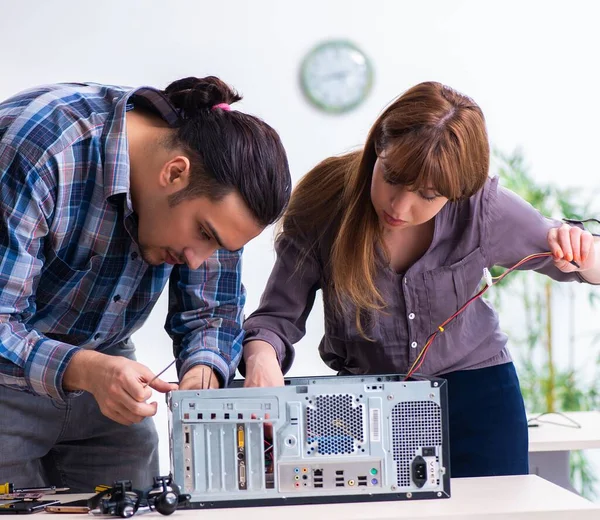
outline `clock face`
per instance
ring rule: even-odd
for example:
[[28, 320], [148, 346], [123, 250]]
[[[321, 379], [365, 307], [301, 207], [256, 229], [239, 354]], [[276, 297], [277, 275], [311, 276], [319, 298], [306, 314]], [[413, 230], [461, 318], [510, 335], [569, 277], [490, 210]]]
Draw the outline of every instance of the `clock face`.
[[309, 100], [316, 106], [325, 111], [336, 113], [340, 113], [348, 111], [355, 107], [365, 99], [371, 88], [373, 76], [371, 64], [363, 52], [350, 42], [337, 40], [323, 43], [310, 51], [304, 60], [301, 67], [301, 83], [303, 91]]

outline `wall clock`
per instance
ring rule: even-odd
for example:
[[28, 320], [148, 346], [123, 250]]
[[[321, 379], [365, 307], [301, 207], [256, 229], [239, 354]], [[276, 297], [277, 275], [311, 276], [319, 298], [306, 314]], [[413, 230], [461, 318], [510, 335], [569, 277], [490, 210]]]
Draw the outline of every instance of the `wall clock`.
[[301, 65], [300, 73], [302, 90], [309, 101], [321, 110], [332, 113], [341, 113], [346, 112], [354, 108], [364, 101], [371, 89], [373, 78], [373, 68], [367, 56], [354, 44], [345, 40], [330, 40], [318, 45], [308, 52]]

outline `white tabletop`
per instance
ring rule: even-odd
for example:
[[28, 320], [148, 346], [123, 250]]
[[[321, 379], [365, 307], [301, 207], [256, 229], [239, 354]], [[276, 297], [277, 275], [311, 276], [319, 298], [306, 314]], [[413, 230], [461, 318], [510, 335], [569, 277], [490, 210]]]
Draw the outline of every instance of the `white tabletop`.
[[545, 422], [536, 422], [538, 427], [529, 428], [529, 452], [565, 451], [600, 448], [600, 411], [592, 411], [588, 412], [566, 412], [565, 415], [580, 424], [582, 428], [573, 428], [571, 423], [559, 414], [547, 414], [540, 418], [541, 421], [552, 421], [560, 424], [549, 424]]
[[[567, 520], [573, 518], [580, 520], [600, 520], [600, 506], [534, 475], [519, 476], [451, 479], [451, 498], [428, 500], [288, 506], [281, 506], [177, 511], [171, 518], [175, 520], [319, 520], [371, 520], [418, 519], [441, 520], [445, 519], [466, 520], [484, 519], [489, 520]], [[90, 516], [83, 514], [69, 514], [69, 520], [89, 520]], [[151, 517], [160, 518], [161, 514], [151, 513]], [[64, 500], [75, 497], [61, 496]]]

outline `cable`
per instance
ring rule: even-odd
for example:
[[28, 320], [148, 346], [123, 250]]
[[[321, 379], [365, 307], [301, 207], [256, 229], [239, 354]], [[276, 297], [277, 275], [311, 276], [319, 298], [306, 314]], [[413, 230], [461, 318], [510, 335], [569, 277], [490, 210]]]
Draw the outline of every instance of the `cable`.
[[[545, 412], [533, 417], [529, 418], [527, 422], [529, 427], [536, 427], [539, 425], [536, 423], [542, 423], [551, 424], [559, 426], [580, 429], [582, 428], [582, 425], [578, 422], [561, 412]], [[550, 420], [542, 419], [541, 418], [548, 415], [553, 415], [553, 414], [561, 417], [565, 419], [569, 423], [562, 423]]]
[[[486, 277], [486, 285], [482, 288], [451, 316], [446, 320], [428, 337], [424, 347], [411, 366], [404, 380], [408, 380], [422, 365], [429, 349], [434, 340], [439, 333], [443, 333], [448, 324], [456, 318], [460, 314], [474, 301], [479, 298], [493, 285], [498, 283], [511, 272], [525, 263], [534, 259], [553, 256], [552, 252], [545, 252], [543, 253], [537, 253], [527, 256], [508, 269], [500, 275], [491, 279], [490, 284], [490, 278]], [[574, 261], [570, 262], [577, 267], [579, 267]]]

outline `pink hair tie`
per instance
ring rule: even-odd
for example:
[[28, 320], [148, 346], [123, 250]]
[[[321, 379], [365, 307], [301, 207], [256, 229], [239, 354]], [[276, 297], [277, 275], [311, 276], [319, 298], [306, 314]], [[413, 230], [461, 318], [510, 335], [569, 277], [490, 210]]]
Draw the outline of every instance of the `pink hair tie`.
[[212, 110], [221, 109], [225, 111], [230, 111], [231, 109], [230, 105], [226, 103], [221, 103], [214, 105], [212, 108]]

